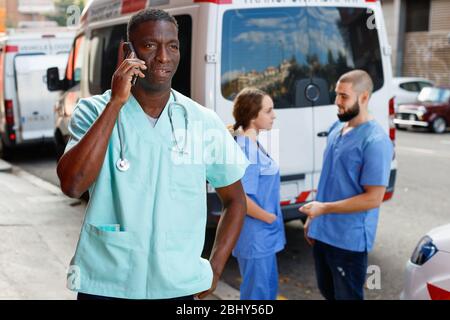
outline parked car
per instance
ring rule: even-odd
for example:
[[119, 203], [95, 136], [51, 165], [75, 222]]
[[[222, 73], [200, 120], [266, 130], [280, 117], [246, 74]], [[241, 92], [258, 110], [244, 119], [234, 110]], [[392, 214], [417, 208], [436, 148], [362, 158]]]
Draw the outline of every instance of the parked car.
[[450, 125], [450, 88], [440, 87], [426, 87], [420, 92], [417, 103], [398, 106], [398, 109], [395, 116], [394, 122], [398, 128], [425, 127], [436, 133], [444, 133]]
[[427, 233], [419, 242], [406, 266], [404, 285], [400, 298], [407, 300], [450, 300], [450, 223], [441, 227], [436, 228]]
[[434, 83], [428, 79], [416, 77], [397, 77], [393, 79], [393, 90], [397, 105], [416, 103], [418, 96], [422, 89], [426, 87], [430, 87], [434, 86]]

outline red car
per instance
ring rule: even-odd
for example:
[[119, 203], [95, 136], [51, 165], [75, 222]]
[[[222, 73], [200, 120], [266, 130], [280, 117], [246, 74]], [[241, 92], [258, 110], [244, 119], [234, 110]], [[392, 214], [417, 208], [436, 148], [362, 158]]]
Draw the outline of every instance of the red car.
[[427, 87], [422, 89], [418, 97], [418, 101], [413, 104], [400, 105], [396, 113], [394, 121], [397, 128], [425, 127], [436, 133], [445, 133], [450, 125], [450, 88], [442, 87]]

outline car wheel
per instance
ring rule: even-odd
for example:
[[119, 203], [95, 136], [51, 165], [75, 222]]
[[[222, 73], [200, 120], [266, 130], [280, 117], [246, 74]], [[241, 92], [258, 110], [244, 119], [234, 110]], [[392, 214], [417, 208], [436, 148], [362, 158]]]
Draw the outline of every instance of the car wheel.
[[403, 131], [407, 130], [407, 128], [403, 126], [401, 126], [397, 124], [395, 125], [397, 130], [402, 130]]
[[438, 133], [443, 133], [445, 132], [447, 128], [447, 124], [444, 118], [440, 117], [437, 117], [432, 123], [431, 127], [433, 132]]

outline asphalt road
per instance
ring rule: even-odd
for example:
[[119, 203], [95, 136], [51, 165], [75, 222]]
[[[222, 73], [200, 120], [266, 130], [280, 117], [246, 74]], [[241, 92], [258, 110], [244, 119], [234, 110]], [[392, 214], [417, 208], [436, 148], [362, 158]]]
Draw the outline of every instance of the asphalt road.
[[[397, 142], [396, 153], [398, 161], [398, 169], [395, 193], [393, 199], [382, 205], [375, 248], [369, 255], [369, 264], [375, 267], [370, 275], [375, 288], [366, 290], [366, 299], [398, 299], [403, 283], [404, 267], [419, 239], [428, 231], [437, 226], [450, 223], [450, 198], [448, 194], [450, 187], [450, 132], [440, 135], [419, 131], [397, 131]], [[280, 299], [322, 299], [316, 285], [311, 248], [304, 242], [302, 224], [298, 220], [286, 224], [287, 246], [279, 255], [280, 289]], [[51, 146], [39, 146], [21, 150], [10, 162], [29, 172], [57, 185], [58, 181], [55, 170], [56, 164], [54, 152]], [[230, 258], [222, 279], [235, 288], [239, 289], [240, 279], [236, 259]], [[205, 252], [209, 251], [214, 235], [214, 230], [208, 230]]]

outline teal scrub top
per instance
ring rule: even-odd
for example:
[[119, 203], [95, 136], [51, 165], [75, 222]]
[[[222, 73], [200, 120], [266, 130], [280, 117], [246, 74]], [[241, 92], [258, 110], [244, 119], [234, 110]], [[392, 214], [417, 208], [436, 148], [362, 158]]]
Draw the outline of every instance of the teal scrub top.
[[[215, 188], [225, 187], [241, 179], [248, 165], [248, 161], [217, 114], [177, 92], [173, 91], [155, 126], [151, 125], [144, 111], [132, 94], [119, 113], [122, 125], [124, 153], [130, 164], [129, 171], [121, 172], [115, 167], [120, 155], [120, 147], [117, 121], [112, 133], [101, 170], [96, 180], [89, 189], [90, 197], [75, 254], [72, 260], [68, 275], [68, 288], [77, 292], [113, 297], [133, 299], [162, 299], [190, 295], [209, 289], [212, 283], [213, 275], [209, 261], [201, 257], [204, 244], [207, 212], [206, 203], [206, 180]], [[66, 151], [76, 145], [103, 111], [111, 96], [109, 89], [103, 94], [80, 100], [72, 116], [69, 127], [71, 135]], [[168, 110], [170, 103], [174, 101], [173, 95], [186, 108], [188, 123], [187, 137], [184, 128], [183, 110], [172, 103], [173, 132], [169, 121]], [[181, 149], [186, 141], [186, 155], [175, 151], [174, 134]]]

